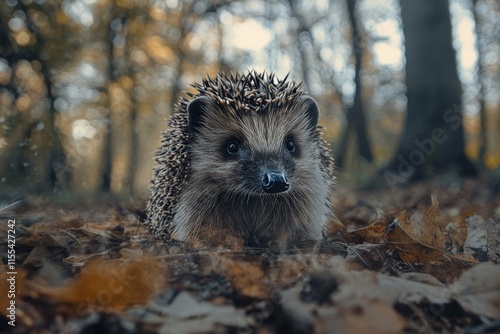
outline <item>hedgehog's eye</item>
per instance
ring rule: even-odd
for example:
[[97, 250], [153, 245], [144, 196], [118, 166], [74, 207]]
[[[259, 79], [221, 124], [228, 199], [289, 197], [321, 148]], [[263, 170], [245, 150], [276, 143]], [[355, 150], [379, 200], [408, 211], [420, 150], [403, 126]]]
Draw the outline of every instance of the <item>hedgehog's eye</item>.
[[234, 140], [232, 140], [228, 142], [226, 147], [229, 154], [236, 154], [239, 150], [239, 145], [238, 141]]
[[288, 138], [285, 144], [287, 149], [290, 153], [294, 153], [296, 150], [296, 146], [292, 138]]

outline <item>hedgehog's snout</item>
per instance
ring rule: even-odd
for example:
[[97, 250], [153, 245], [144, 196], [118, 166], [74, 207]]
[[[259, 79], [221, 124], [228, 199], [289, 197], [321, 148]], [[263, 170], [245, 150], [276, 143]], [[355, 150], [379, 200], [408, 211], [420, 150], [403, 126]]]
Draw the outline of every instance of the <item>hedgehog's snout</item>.
[[267, 193], [280, 193], [285, 191], [289, 189], [290, 184], [287, 178], [283, 172], [272, 171], [270, 172], [265, 172], [262, 178], [262, 186], [263, 190]]

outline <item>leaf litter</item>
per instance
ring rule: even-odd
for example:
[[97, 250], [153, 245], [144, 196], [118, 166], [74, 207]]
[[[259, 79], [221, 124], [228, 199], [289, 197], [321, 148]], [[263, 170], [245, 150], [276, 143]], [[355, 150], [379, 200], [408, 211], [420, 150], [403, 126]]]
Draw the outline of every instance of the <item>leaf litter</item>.
[[[500, 331], [500, 232], [499, 216], [500, 200], [496, 194], [488, 204], [477, 202], [479, 186], [473, 186], [469, 200], [461, 198], [455, 191], [432, 184], [424, 186], [418, 184], [404, 190], [410, 197], [397, 192], [379, 193], [338, 190], [336, 205], [337, 216], [326, 239], [319, 242], [298, 242], [286, 248], [229, 248], [193, 249], [174, 241], [165, 243], [156, 239], [147, 232], [137, 216], [138, 205], [91, 205], [91, 211], [76, 207], [70, 208], [33, 199], [0, 212], [3, 220], [15, 218], [17, 222], [16, 259], [17, 268], [16, 293], [16, 327], [7, 326], [6, 309], [8, 301], [4, 292], [0, 298], [1, 316], [0, 331], [15, 333], [35, 332], [40, 333], [64, 332], [77, 333], [103, 332], [114, 333], [223, 333], [229, 332], [360, 333], [492, 333]], [[8, 291], [7, 280], [0, 280], [0, 291]], [[9, 270], [2, 264], [0, 274], [4, 278]], [[0, 226], [2, 235], [7, 226]]]

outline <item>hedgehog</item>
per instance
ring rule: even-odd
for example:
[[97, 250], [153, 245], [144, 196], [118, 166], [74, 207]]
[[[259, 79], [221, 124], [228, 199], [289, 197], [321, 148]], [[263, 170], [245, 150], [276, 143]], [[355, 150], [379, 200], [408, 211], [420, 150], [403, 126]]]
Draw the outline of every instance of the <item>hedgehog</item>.
[[251, 71], [246, 74], [219, 74], [192, 85], [197, 92], [187, 94], [188, 98], [181, 98], [177, 105], [177, 110], [168, 121], [169, 129], [163, 133], [160, 147], [156, 154], [157, 165], [154, 170], [150, 187], [150, 196], [146, 209], [147, 216], [146, 223], [151, 232], [168, 240], [191, 241], [203, 241], [215, 237], [231, 236], [243, 241], [245, 245], [281, 244], [296, 240], [318, 240], [323, 237], [333, 216], [330, 200], [334, 178], [332, 157], [318, 125], [319, 110], [315, 101], [300, 89], [301, 85], [287, 79], [279, 80], [274, 74]]

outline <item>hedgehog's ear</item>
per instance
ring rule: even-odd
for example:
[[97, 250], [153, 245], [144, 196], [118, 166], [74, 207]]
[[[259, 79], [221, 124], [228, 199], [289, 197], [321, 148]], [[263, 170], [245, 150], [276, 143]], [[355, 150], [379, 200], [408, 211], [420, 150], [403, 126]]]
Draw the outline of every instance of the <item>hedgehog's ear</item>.
[[203, 116], [209, 108], [211, 104], [210, 98], [203, 96], [199, 96], [189, 103], [187, 107], [188, 117], [188, 121], [190, 133], [197, 133], [202, 124], [203, 120]]
[[303, 107], [305, 110], [307, 117], [309, 121], [309, 127], [311, 131], [315, 131], [317, 129], [319, 114], [319, 109], [317, 103], [311, 97], [305, 96], [301, 98]]

